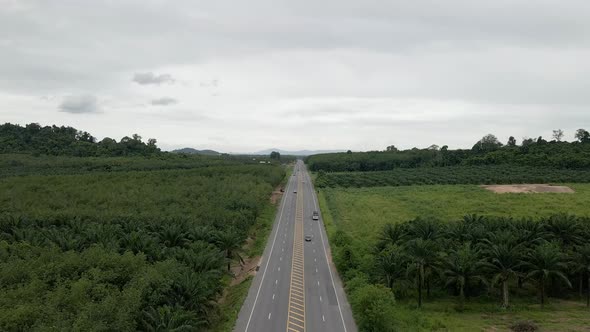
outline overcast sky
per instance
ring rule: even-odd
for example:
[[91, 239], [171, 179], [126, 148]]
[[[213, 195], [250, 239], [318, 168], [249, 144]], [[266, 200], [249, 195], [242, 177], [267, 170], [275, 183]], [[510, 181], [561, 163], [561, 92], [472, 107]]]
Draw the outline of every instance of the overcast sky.
[[137, 132], [146, 139], [154, 136], [164, 150], [182, 147], [209, 148], [227, 152], [249, 152], [267, 148], [380, 150], [391, 144], [404, 148], [446, 144], [452, 148], [469, 147], [486, 133], [494, 133], [504, 142], [509, 137], [550, 137], [553, 129], [565, 129], [567, 140], [572, 140], [576, 128], [590, 128], [590, 0], [503, 0], [485, 1], [463, 0], [400, 1], [368, 0], [283, 0], [130, 1], [68, 0], [52, 1], [0, 0], [0, 122], [68, 125], [91, 132], [94, 136], [117, 138]]

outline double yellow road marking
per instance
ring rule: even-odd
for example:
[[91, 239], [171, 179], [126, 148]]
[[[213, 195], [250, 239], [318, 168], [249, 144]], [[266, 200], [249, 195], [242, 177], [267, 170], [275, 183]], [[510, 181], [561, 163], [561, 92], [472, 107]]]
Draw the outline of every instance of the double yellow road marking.
[[298, 185], [296, 203], [296, 209], [294, 239], [292, 263], [289, 299], [287, 326], [287, 332], [292, 331], [301, 332], [305, 332], [305, 294], [304, 271], [304, 240], [303, 209], [303, 190], [300, 175], [298, 175]]

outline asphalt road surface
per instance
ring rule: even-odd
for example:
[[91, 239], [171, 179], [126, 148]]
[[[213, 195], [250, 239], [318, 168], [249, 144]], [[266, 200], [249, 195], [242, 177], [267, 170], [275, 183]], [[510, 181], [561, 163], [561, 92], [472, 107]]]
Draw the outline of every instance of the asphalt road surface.
[[[270, 236], [258, 271], [240, 312], [234, 331], [241, 332], [302, 331], [353, 332], [357, 331], [348, 302], [335, 268], [329, 258], [329, 246], [322, 220], [312, 220], [313, 211], [319, 211], [317, 200], [309, 175], [302, 161], [297, 161], [293, 175], [289, 180]], [[311, 241], [305, 241], [305, 236], [312, 236]]]

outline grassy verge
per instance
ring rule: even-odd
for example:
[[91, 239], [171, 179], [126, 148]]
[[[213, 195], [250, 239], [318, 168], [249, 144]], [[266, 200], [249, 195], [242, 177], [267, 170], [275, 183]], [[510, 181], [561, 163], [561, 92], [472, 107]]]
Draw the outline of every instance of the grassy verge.
[[[254, 277], [250, 276], [236, 285], [230, 286], [231, 279], [227, 279], [227, 285], [224, 299], [219, 308], [219, 319], [217, 324], [212, 327], [211, 331], [216, 332], [229, 332], [233, 329], [242, 305], [246, 298]], [[254, 239], [251, 245], [246, 249], [245, 256], [251, 258], [262, 255], [275, 218], [281, 201], [279, 199], [274, 205], [269, 202], [262, 212], [257, 221], [251, 230], [250, 237]], [[288, 165], [285, 178], [281, 182], [280, 187], [284, 187], [293, 171], [293, 165]]]
[[220, 318], [217, 324], [212, 327], [211, 331], [216, 332], [228, 332], [232, 331], [243, 303], [253, 280], [251, 275], [242, 282], [227, 288], [226, 292], [227, 292], [223, 302], [220, 306]]
[[331, 211], [328, 206], [324, 193], [321, 189], [317, 194], [318, 199], [319, 203], [320, 211], [325, 228], [329, 238], [331, 238], [336, 230], [336, 226], [334, 224], [334, 220]]

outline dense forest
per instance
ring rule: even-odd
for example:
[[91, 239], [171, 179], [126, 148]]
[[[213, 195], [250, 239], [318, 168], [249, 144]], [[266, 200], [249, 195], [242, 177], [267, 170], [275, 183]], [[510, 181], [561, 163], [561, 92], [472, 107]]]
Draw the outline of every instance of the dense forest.
[[153, 139], [144, 144], [138, 135], [117, 142], [107, 139], [97, 142], [90, 134], [67, 127], [43, 127], [33, 124], [23, 127], [7, 124], [0, 127], [0, 294], [0, 331], [58, 330], [113, 331], [206, 331], [224, 318], [218, 303], [223, 291], [243, 262], [244, 243], [256, 236], [260, 219], [272, 207], [269, 199], [271, 192], [285, 177], [285, 167], [268, 157], [182, 155], [160, 152]]
[[442, 222], [431, 218], [418, 218], [404, 223], [388, 224], [382, 229], [372, 253], [368, 256], [362, 256], [350, 245], [352, 241], [344, 231], [336, 231], [331, 240], [335, 251], [334, 261], [345, 280], [357, 322], [361, 331], [390, 331], [422, 328], [419, 321], [412, 322], [412, 326], [402, 326], [409, 322], [397, 312], [394, 297], [401, 300], [414, 297], [418, 309], [426, 301], [444, 294], [457, 297], [455, 310], [460, 312], [471, 298], [481, 299], [487, 297], [496, 298], [503, 308], [510, 307], [512, 297], [537, 297], [542, 308], [549, 297], [568, 299], [574, 297], [585, 297], [586, 306], [590, 306], [590, 245], [587, 240], [590, 236], [590, 220], [569, 215], [557, 215], [537, 220], [527, 218], [520, 219], [467, 215], [462, 220]]
[[566, 168], [572, 169], [585, 168], [590, 168], [590, 137], [587, 131], [580, 129], [577, 135], [578, 141], [569, 143], [557, 140], [547, 141], [540, 137], [536, 140], [526, 139], [518, 146], [512, 136], [506, 145], [500, 143], [494, 135], [486, 135], [469, 150], [449, 150], [447, 146], [439, 147], [434, 145], [426, 149], [413, 149], [401, 151], [390, 145], [385, 151], [339, 153], [315, 155], [308, 157], [306, 161], [311, 171], [342, 172], [365, 171], [386, 171], [398, 168], [414, 168], [421, 167], [491, 165], [503, 165], [507, 164], [520, 166]]
[[43, 127], [35, 123], [28, 124], [23, 126], [7, 123], [0, 126], [0, 154], [11, 153], [28, 153], [50, 155], [61, 155], [85, 157], [90, 156], [146, 156], [160, 152], [156, 145], [156, 139], [150, 138], [144, 143], [141, 136], [135, 134], [130, 137], [126, 136], [117, 141], [108, 137], [97, 142], [96, 138], [87, 132], [64, 126], [47, 126]]

